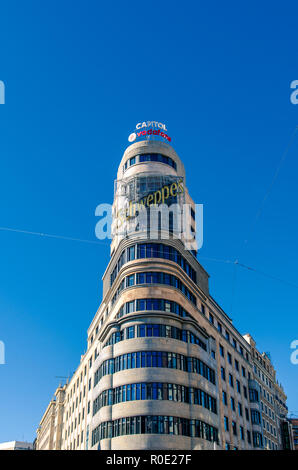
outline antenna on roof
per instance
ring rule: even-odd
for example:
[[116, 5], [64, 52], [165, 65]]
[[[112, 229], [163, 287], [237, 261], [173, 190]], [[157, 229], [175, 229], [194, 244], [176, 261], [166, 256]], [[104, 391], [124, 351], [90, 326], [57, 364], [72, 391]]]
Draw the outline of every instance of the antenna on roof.
[[[66, 384], [68, 384], [69, 380], [69, 376], [55, 376], [55, 378], [63, 379], [65, 380], [66, 378]], [[62, 386], [62, 382], [60, 380], [59, 385], [60, 386]]]

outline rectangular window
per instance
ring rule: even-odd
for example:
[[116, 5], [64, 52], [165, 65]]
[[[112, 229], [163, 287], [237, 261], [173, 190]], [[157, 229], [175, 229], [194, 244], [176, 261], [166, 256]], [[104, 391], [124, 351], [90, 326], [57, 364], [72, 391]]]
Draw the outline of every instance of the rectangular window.
[[134, 281], [135, 275], [133, 274], [129, 276], [127, 276], [126, 281], [126, 286], [128, 287], [133, 286], [135, 282]]
[[127, 335], [127, 339], [129, 339], [134, 338], [135, 334], [135, 327], [133, 326], [126, 328]]
[[231, 397], [231, 408], [234, 412], [235, 410], [235, 401], [233, 397]]
[[126, 312], [127, 314], [131, 313], [135, 311], [134, 301], [129, 301], [131, 302], [127, 302], [126, 305]]
[[233, 377], [230, 373], [229, 376], [229, 383], [231, 387], [234, 387], [233, 378]]

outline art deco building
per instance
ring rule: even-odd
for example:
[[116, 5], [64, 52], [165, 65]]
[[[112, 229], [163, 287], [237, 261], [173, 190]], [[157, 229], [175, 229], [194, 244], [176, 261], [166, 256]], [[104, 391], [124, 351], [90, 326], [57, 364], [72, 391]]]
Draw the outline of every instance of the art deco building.
[[[115, 186], [113, 233], [110, 261], [103, 276], [103, 300], [88, 330], [88, 346], [78, 368], [65, 388], [61, 449], [184, 449], [260, 449], [269, 438], [274, 449], [280, 445], [277, 435], [271, 434], [271, 427], [277, 429], [274, 419], [276, 412], [273, 402], [275, 377], [265, 356], [258, 366], [272, 385], [265, 383], [255, 374], [256, 350], [250, 336], [242, 337], [231, 320], [209, 293], [209, 276], [197, 258], [195, 240], [192, 234], [201, 222], [187, 188], [184, 165], [174, 150], [168, 143], [144, 139], [127, 147], [119, 166]], [[157, 225], [135, 225], [136, 217], [144, 205], [146, 210], [154, 203], [175, 204], [183, 208], [180, 216], [191, 230], [179, 237], [174, 213], [165, 225], [159, 217]], [[262, 406], [270, 409], [274, 416], [265, 415]], [[166, 228], [170, 228], [170, 236], [165, 237]]]

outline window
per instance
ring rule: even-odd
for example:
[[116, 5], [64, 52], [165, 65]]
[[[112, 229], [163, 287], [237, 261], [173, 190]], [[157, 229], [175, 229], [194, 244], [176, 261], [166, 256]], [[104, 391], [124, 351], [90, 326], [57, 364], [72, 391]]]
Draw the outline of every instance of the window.
[[227, 394], [224, 390], [222, 393], [222, 396], [223, 404], [227, 406]]
[[96, 371], [94, 375], [94, 385], [95, 387], [103, 376], [131, 368], [146, 367], [160, 367], [173, 368], [178, 370], [182, 370], [186, 372], [197, 373], [204, 377], [212, 383], [215, 384], [215, 371], [198, 358], [183, 356], [183, 355], [170, 352], [143, 351], [133, 352], [134, 353], [125, 354], [109, 359], [105, 360]]
[[258, 402], [259, 400], [259, 395], [257, 390], [253, 389], [250, 388], [249, 391], [249, 396], [250, 402]]
[[133, 286], [135, 282], [134, 283], [135, 275], [134, 274], [127, 276], [126, 281], [127, 288], [128, 287]]
[[256, 432], [253, 431], [253, 443], [254, 447], [257, 447], [262, 448], [263, 446], [262, 435], [260, 433]]
[[231, 366], [232, 362], [232, 357], [230, 353], [228, 351], [227, 356], [228, 362]]
[[241, 440], [242, 440], [246, 439], [244, 437], [244, 429], [241, 425], [240, 427], [240, 436]]
[[221, 334], [222, 332], [222, 326], [218, 321], [218, 330]]
[[238, 372], [239, 370], [239, 363], [235, 358], [235, 367]]
[[220, 350], [220, 354], [223, 358], [224, 356], [224, 349], [222, 345], [219, 346]]
[[225, 431], [229, 431], [229, 422], [228, 417], [225, 416], [224, 419], [224, 425]]
[[226, 379], [225, 372], [225, 371], [224, 367], [221, 367], [221, 377], [224, 381]]
[[235, 410], [235, 401], [233, 397], [232, 396], [230, 400], [231, 402], [231, 408], [234, 412]]
[[241, 393], [241, 388], [239, 380], [236, 380], [236, 383], [237, 391], [240, 395]]
[[246, 370], [242, 365], [242, 376], [245, 377], [246, 377]]
[[[176, 327], [171, 326], [167, 325], [151, 324], [142, 324], [137, 326], [137, 337], [148, 337], [152, 336], [157, 337], [164, 337], [171, 338], [189, 343], [195, 344], [207, 352], [207, 346], [205, 342], [191, 332], [187, 330], [182, 330]], [[112, 333], [104, 345], [104, 347], [117, 343], [126, 339], [130, 339], [135, 337], [134, 325], [130, 329], [126, 328], [126, 333], [124, 339], [123, 331], [119, 331]]]
[[214, 318], [212, 314], [210, 312], [209, 315], [209, 322], [212, 324], [214, 324]]
[[126, 334], [127, 339], [129, 339], [134, 338], [135, 334], [135, 327], [133, 326], [131, 326], [126, 329], [127, 335]]
[[232, 421], [232, 427], [233, 435], [237, 436], [237, 431], [236, 422], [234, 421]]
[[135, 434], [149, 434], [153, 433], [181, 435], [192, 437], [197, 437], [205, 439], [212, 442], [218, 442], [218, 429], [204, 422], [195, 419], [191, 419], [169, 416], [134, 416], [132, 417], [122, 418], [114, 420], [114, 421], [102, 422], [92, 431], [92, 447], [101, 439], [117, 437], [122, 435]]
[[238, 403], [238, 410], [239, 416], [243, 416], [242, 410], [242, 406], [241, 403]]
[[174, 168], [175, 169], [177, 169], [177, 166], [175, 161], [171, 158], [161, 154], [153, 153], [151, 154], [141, 154], [139, 157], [139, 161], [140, 163], [147, 162], [157, 162], [166, 164]]
[[252, 409], [251, 410], [251, 420], [253, 424], [257, 424], [257, 425], [261, 424], [261, 416], [258, 410]]
[[128, 248], [128, 261], [134, 260], [135, 258], [135, 246], [132, 246]]
[[234, 387], [233, 378], [233, 377], [230, 373], [229, 376], [229, 383], [231, 387]]
[[132, 400], [169, 400], [178, 402], [191, 403], [204, 407], [217, 415], [217, 408], [216, 399], [204, 391], [196, 388], [183, 386], [170, 383], [163, 383], [151, 382], [149, 383], [135, 383], [122, 385], [112, 389], [105, 390], [93, 401], [93, 417], [103, 406], [111, 405]]

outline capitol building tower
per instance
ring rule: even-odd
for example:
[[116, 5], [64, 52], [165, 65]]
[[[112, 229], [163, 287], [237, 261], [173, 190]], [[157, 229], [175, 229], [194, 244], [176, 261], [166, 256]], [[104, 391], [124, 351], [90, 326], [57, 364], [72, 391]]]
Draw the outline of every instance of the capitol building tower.
[[[146, 139], [135, 142], [126, 149], [119, 166], [115, 186], [113, 233], [114, 237], [111, 244], [111, 259], [103, 278], [103, 295], [107, 313], [98, 338], [101, 348], [94, 364], [93, 415], [92, 445], [105, 449], [194, 449], [214, 447], [214, 443], [218, 443], [219, 416], [217, 410], [216, 362], [210, 353], [215, 344], [200, 323], [198, 311], [201, 307], [201, 302], [208, 294], [208, 275], [196, 259], [194, 232], [195, 228], [195, 206], [188, 193], [185, 183], [185, 170], [182, 162], [168, 141]], [[187, 221], [190, 230], [182, 230], [183, 221]], [[189, 246], [186, 250], [185, 236]], [[158, 210], [163, 206], [165, 211]]]
[[36, 449], [99, 450], [225, 450], [282, 449], [285, 441], [283, 434], [287, 396], [276, 378], [276, 372], [267, 353], [259, 352], [253, 337], [248, 333], [242, 336], [229, 316], [209, 293], [209, 276], [198, 260], [202, 243], [202, 205], [193, 203], [187, 188], [185, 166], [171, 145], [171, 138], [165, 125], [154, 121], [138, 123], [135, 130], [129, 137], [129, 145], [124, 153], [115, 176], [111, 229], [110, 260], [103, 275], [103, 299], [87, 331], [87, 350], [81, 357], [78, 368], [65, 384], [58, 387], [40, 422], [37, 432]]

